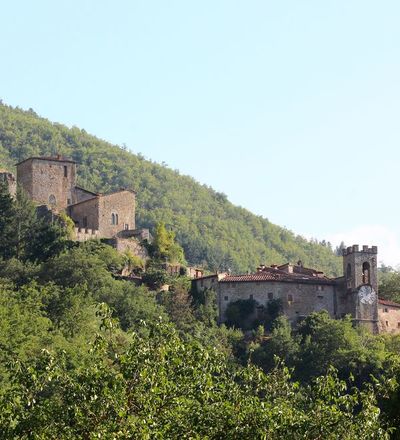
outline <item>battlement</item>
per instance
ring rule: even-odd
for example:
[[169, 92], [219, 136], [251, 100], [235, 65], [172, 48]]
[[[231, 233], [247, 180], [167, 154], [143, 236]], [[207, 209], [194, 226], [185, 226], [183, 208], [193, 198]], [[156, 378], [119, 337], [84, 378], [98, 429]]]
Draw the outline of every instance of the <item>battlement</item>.
[[75, 227], [74, 230], [75, 236], [75, 240], [81, 242], [93, 239], [97, 239], [101, 237], [98, 230], [91, 229], [87, 228], [81, 228]]
[[363, 245], [361, 250], [359, 249], [359, 245], [354, 245], [348, 247], [341, 252], [343, 252], [343, 256], [346, 256], [355, 253], [375, 254], [377, 254], [378, 250], [377, 246], [368, 247], [367, 245]]

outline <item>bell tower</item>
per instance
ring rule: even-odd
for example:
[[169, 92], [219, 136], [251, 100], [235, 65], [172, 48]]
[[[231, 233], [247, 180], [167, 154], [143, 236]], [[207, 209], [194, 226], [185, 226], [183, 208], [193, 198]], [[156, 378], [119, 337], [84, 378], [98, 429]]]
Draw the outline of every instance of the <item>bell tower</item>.
[[354, 245], [343, 250], [343, 266], [344, 272], [347, 309], [353, 317], [354, 321], [358, 324], [366, 325], [374, 333], [378, 331], [377, 322], [378, 324], [378, 288], [377, 265], [377, 246], [368, 247], [364, 245], [360, 250], [358, 245]]

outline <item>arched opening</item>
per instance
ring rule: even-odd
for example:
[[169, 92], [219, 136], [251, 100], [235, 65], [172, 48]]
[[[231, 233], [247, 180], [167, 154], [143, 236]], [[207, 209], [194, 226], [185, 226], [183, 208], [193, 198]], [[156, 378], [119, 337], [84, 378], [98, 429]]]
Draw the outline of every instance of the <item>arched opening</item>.
[[111, 218], [111, 224], [114, 225], [118, 225], [118, 214], [112, 213]]
[[51, 207], [55, 207], [57, 203], [56, 200], [56, 198], [52, 193], [49, 197], [49, 204]]
[[370, 284], [370, 266], [369, 262], [364, 262], [362, 268], [362, 280], [363, 284]]

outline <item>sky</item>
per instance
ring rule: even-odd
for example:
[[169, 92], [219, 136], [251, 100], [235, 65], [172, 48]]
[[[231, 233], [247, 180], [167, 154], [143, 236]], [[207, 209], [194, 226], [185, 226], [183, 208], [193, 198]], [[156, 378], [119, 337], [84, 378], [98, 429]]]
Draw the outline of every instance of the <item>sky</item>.
[[230, 0], [174, 1], [98, 0], [30, 1], [2, 2], [0, 14], [0, 98], [9, 105], [30, 108], [50, 120], [83, 128], [88, 132], [158, 162], [163, 162], [226, 194], [232, 202], [306, 237], [340, 243], [378, 245], [380, 261], [393, 266], [400, 265], [400, 206], [398, 202], [400, 153], [400, 2], [387, 0], [281, 0]]

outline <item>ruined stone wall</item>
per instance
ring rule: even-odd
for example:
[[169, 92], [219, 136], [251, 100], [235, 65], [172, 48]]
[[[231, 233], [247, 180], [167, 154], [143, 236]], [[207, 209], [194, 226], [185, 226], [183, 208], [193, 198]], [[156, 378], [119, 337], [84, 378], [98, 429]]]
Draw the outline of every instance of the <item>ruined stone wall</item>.
[[266, 306], [270, 299], [280, 299], [283, 307], [283, 312], [291, 322], [295, 322], [298, 318], [306, 316], [315, 311], [327, 310], [331, 317], [337, 318], [335, 285], [276, 282], [261, 282], [220, 282], [218, 288], [218, 298], [220, 322], [226, 322], [226, 310], [229, 303], [242, 299], [254, 299], [259, 305]]
[[[99, 231], [101, 236], [105, 238], [112, 238], [119, 232], [125, 229], [129, 229], [131, 230], [135, 229], [135, 193], [126, 190], [115, 193], [99, 197]], [[112, 215], [118, 216], [118, 224], [112, 224]]]
[[76, 164], [70, 161], [58, 160], [50, 160], [33, 158], [21, 163], [17, 167], [17, 176], [18, 182], [23, 188], [34, 202], [38, 204], [46, 204], [51, 206], [58, 210], [63, 210], [73, 201], [76, 176]]
[[17, 185], [16, 179], [14, 175], [11, 173], [6, 171], [5, 171], [0, 172], [0, 181], [5, 183], [8, 189], [9, 194], [14, 198], [16, 197]]
[[379, 328], [379, 332], [386, 333], [400, 334], [400, 307], [393, 306], [381, 304], [378, 304], [378, 314]]
[[68, 210], [69, 215], [73, 220], [75, 222], [76, 226], [83, 229], [88, 228], [94, 230], [99, 230], [99, 197], [95, 197], [86, 201], [70, 206]]
[[149, 258], [149, 256], [146, 248], [140, 244], [140, 242], [134, 238], [122, 238], [116, 237], [109, 242], [117, 251], [122, 253], [128, 251], [133, 255], [141, 258], [145, 260]]

